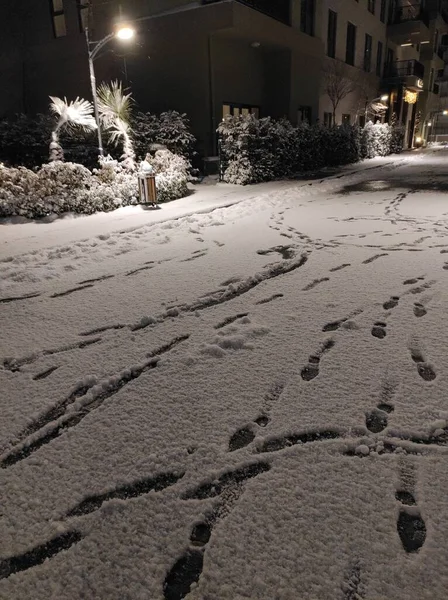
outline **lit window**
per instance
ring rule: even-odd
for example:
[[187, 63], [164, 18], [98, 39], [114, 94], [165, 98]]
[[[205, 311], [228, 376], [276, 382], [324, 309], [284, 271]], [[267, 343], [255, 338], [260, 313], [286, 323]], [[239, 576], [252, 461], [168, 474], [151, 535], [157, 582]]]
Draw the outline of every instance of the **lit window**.
[[350, 125], [351, 121], [351, 115], [349, 114], [343, 114], [342, 117], [342, 124], [349, 125]]
[[53, 28], [54, 36], [57, 38], [66, 36], [66, 23], [65, 19], [64, 12], [63, 0], [50, 0], [50, 6], [53, 23]]
[[259, 107], [245, 104], [230, 103], [228, 102], [223, 104], [222, 114], [224, 118], [228, 116], [247, 116], [252, 115], [258, 119], [260, 110]]

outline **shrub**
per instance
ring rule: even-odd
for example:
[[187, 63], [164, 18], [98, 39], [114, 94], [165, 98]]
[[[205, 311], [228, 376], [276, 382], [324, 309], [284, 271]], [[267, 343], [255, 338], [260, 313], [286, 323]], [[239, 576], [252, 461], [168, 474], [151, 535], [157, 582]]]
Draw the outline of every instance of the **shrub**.
[[139, 112], [132, 119], [131, 123], [136, 153], [138, 158], [142, 159], [150, 149], [150, 145], [159, 144], [163, 145], [173, 153], [182, 156], [191, 164], [195, 156], [195, 150], [196, 140], [190, 129], [190, 123], [186, 114], [182, 114], [175, 111], [162, 112], [159, 116], [148, 112]]
[[218, 128], [220, 139], [221, 177], [227, 183], [242, 184], [256, 183], [284, 177], [294, 177], [300, 174], [315, 172], [325, 167], [334, 167], [353, 163], [362, 158], [387, 155], [394, 151], [398, 151], [403, 138], [403, 132], [384, 124], [373, 125], [369, 122], [362, 131], [357, 127], [344, 125], [337, 127], [327, 128], [320, 125], [310, 125], [306, 123], [294, 127], [286, 120], [277, 121], [270, 118], [258, 119], [251, 115], [242, 117], [227, 117]]
[[373, 124], [370, 120], [363, 129], [361, 136], [361, 154], [363, 158], [373, 158], [377, 156], [388, 156], [391, 152], [391, 127], [387, 124], [378, 123]]
[[[80, 164], [58, 161], [44, 165], [36, 172], [24, 167], [14, 168], [0, 165], [0, 217], [21, 216], [29, 218], [40, 218], [52, 214], [62, 214], [68, 212], [91, 214], [98, 211], [110, 211], [119, 207], [139, 203], [137, 175], [128, 171], [122, 163], [109, 156], [100, 160], [100, 167], [92, 172]], [[156, 183], [159, 203], [184, 197], [188, 194], [188, 165], [185, 159], [166, 150], [157, 152], [152, 162], [156, 173]]]
[[155, 154], [151, 161], [153, 167], [156, 175], [156, 183], [158, 202], [165, 202], [183, 197], [188, 195], [188, 164], [185, 158], [178, 156], [167, 150], [158, 150]]

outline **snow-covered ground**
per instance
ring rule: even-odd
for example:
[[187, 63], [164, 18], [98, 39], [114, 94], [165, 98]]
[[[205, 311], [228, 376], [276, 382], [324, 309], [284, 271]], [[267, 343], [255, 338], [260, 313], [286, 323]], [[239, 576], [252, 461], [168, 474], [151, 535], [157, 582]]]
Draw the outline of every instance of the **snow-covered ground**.
[[0, 599], [5, 600], [180, 600], [415, 600], [445, 600], [448, 587], [448, 429], [446, 316], [448, 308], [448, 150], [438, 149], [364, 163], [325, 180], [274, 183], [246, 188], [213, 186], [155, 212], [137, 209], [44, 224], [8, 224], [0, 227], [1, 418], [0, 423]]

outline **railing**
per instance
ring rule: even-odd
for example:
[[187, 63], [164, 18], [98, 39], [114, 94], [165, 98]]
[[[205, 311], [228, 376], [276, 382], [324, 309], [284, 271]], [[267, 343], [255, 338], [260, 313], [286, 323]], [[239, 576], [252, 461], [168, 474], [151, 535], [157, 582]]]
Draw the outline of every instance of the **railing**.
[[[290, 0], [236, 0], [239, 2], [288, 25], [290, 25]], [[213, 4], [222, 0], [202, 0], [202, 4]]]
[[423, 21], [429, 27], [429, 17], [427, 12], [420, 3], [406, 4], [398, 2], [394, 5], [392, 2], [389, 20], [389, 24], [396, 24], [413, 21]]
[[424, 73], [425, 69], [423, 64], [415, 60], [404, 60], [400, 61], [397, 61], [391, 64], [385, 64], [384, 77], [387, 78], [400, 78], [409, 76], [413, 76], [417, 77], [421, 79], [424, 77]]

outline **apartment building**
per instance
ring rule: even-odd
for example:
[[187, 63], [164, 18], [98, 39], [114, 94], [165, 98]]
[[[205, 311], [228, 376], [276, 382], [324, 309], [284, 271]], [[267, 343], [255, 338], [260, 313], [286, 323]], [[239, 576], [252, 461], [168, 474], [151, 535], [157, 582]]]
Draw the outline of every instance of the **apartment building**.
[[[118, 22], [131, 22], [137, 31], [136, 39], [126, 46], [114, 41], [107, 45], [94, 63], [99, 81], [118, 77], [131, 89], [140, 109], [155, 111], [174, 109], [188, 114], [204, 155], [216, 154], [216, 128], [223, 116], [252, 113], [257, 116], [287, 117], [294, 123], [305, 121], [326, 123], [363, 122], [372, 102], [382, 95], [388, 95], [388, 111], [384, 117], [391, 120], [393, 113], [408, 129], [407, 143], [411, 145], [416, 125], [420, 135], [427, 135], [428, 120], [439, 105], [437, 76], [444, 65], [439, 49], [448, 21], [444, 0], [110, 0], [23, 0], [6, 8], [3, 2], [0, 8], [0, 74], [4, 90], [0, 97], [0, 116], [20, 111], [32, 113], [47, 110], [49, 95], [90, 97], [87, 54], [84, 30], [87, 25], [94, 40], [99, 40], [112, 31]], [[354, 89], [340, 101], [335, 109], [325, 91], [325, 73], [332, 64], [342, 65]]]

